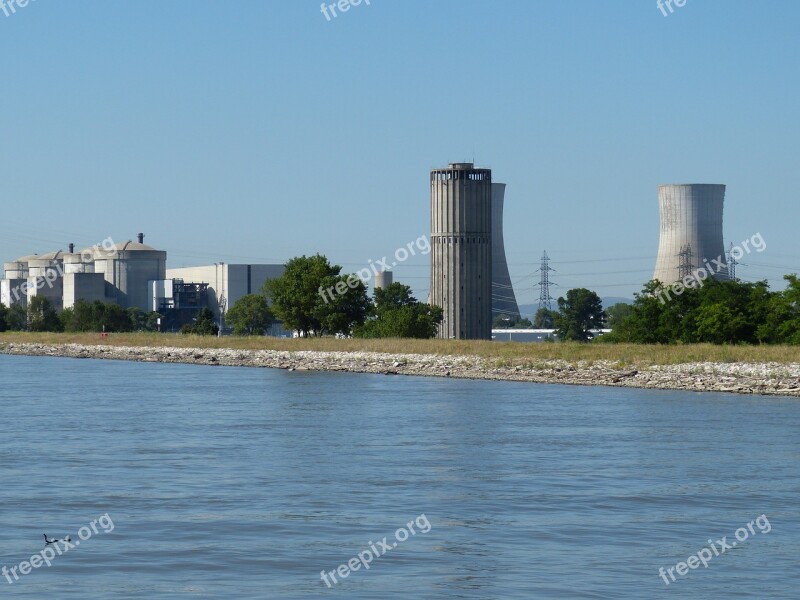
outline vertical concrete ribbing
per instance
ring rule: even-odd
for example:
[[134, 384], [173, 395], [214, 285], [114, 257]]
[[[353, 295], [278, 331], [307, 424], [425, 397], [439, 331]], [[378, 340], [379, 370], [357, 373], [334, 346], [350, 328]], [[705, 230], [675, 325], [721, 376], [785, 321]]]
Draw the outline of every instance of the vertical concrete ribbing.
[[487, 169], [475, 169], [471, 163], [459, 163], [431, 172], [431, 233], [432, 253], [430, 302], [444, 308], [444, 319], [439, 331], [439, 337], [465, 339], [491, 339], [491, 288], [492, 274], [491, 251], [491, 171]]
[[[700, 269], [707, 262], [713, 265], [714, 260], [725, 261], [723, 237], [723, 211], [726, 186], [717, 184], [688, 184], [684, 185], [662, 185], [658, 188], [660, 212], [660, 235], [658, 256], [653, 278], [669, 284], [679, 280], [680, 252], [687, 246], [692, 250], [692, 270]], [[712, 274], [719, 279], [728, 279], [727, 266]]]

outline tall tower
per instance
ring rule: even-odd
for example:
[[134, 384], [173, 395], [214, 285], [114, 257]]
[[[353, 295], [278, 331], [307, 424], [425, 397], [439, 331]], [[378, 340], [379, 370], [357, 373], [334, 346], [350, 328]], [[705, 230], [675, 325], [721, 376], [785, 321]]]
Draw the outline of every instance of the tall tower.
[[504, 198], [506, 184], [500, 183], [492, 183], [492, 245], [492, 319], [500, 315], [505, 315], [512, 318], [519, 319], [520, 313], [510, 278], [504, 249], [503, 220]]
[[[672, 284], [687, 272], [691, 274], [702, 267], [707, 271], [706, 262], [716, 268], [709, 275], [719, 279], [728, 279], [723, 239], [723, 209], [726, 186], [716, 184], [686, 184], [682, 185], [660, 185], [658, 189], [660, 209], [660, 237], [658, 255], [653, 279], [657, 279], [665, 284]], [[723, 263], [721, 267], [716, 267], [715, 260]]]
[[541, 266], [538, 270], [540, 273], [540, 281], [538, 285], [540, 289], [540, 294], [538, 306], [538, 309], [544, 308], [548, 310], [552, 310], [552, 301], [553, 299], [550, 294], [550, 283], [549, 273], [555, 271], [554, 269], [549, 266], [550, 259], [545, 250], [541, 259]]
[[492, 190], [490, 169], [476, 169], [472, 163], [452, 163], [447, 168], [432, 170], [430, 175], [431, 191], [431, 272], [430, 303], [444, 308], [443, 320], [439, 327], [438, 338], [491, 339], [492, 285]]

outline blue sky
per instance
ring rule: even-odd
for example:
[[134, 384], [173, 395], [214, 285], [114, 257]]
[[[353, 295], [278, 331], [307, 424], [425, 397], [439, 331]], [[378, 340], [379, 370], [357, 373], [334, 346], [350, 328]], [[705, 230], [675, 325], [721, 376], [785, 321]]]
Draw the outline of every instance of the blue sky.
[[[782, 274], [800, 270], [800, 252], [796, 240], [800, 75], [800, 3], [793, 0], [691, 0], [665, 18], [652, 0], [371, 0], [327, 22], [317, 0], [169, 0], [36, 0], [7, 18], [0, 11], [0, 88], [4, 100], [0, 126], [1, 259], [96, 243], [109, 236], [123, 241], [144, 230], [149, 244], [167, 250], [171, 266], [233, 262], [283, 262], [292, 256], [322, 252], [352, 272], [429, 232], [429, 169], [465, 159], [493, 169], [494, 180], [507, 183], [505, 233], [508, 261], [520, 304], [536, 301], [534, 270], [544, 248], [551, 255], [559, 294], [572, 287], [588, 287], [605, 296], [631, 296], [652, 274], [658, 242], [657, 184], [677, 182], [727, 183], [725, 244], [762, 233], [768, 250], [745, 258], [739, 274], [749, 280], [767, 278], [779, 288]], [[422, 299], [428, 294], [428, 257], [417, 256], [396, 268], [395, 279], [410, 284]]]

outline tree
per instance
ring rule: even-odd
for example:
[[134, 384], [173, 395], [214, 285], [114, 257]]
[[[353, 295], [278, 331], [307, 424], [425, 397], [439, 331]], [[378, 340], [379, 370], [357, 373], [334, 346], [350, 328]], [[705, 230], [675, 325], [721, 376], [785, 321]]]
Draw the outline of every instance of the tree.
[[499, 314], [493, 318], [492, 325], [492, 329], [507, 328], [511, 328], [516, 319], [505, 314]]
[[354, 275], [346, 276], [340, 275], [341, 266], [331, 265], [326, 257], [318, 254], [310, 257], [304, 256], [294, 258], [287, 262], [282, 277], [266, 281], [262, 290], [272, 301], [272, 311], [288, 328], [296, 330], [305, 336], [341, 333], [349, 336], [353, 327], [363, 323], [366, 318], [370, 304], [364, 283]]
[[584, 288], [568, 290], [566, 297], [558, 298], [558, 304], [560, 311], [555, 318], [556, 333], [562, 340], [587, 341], [591, 340], [593, 336], [590, 330], [602, 328], [605, 321], [605, 315], [600, 298], [596, 293]]
[[37, 296], [29, 298], [27, 319], [28, 323], [28, 330], [35, 332], [55, 332], [64, 330], [57, 313], [49, 299], [44, 296]]
[[5, 319], [7, 329], [13, 331], [26, 331], [28, 327], [27, 320], [27, 310], [19, 304], [14, 304], [7, 311]]
[[240, 298], [228, 311], [225, 318], [227, 324], [233, 326], [235, 335], [249, 336], [254, 335], [265, 335], [265, 330], [274, 322], [274, 316], [270, 310], [266, 297], [261, 294], [249, 294]]
[[443, 310], [439, 307], [420, 302], [412, 296], [410, 287], [396, 282], [384, 288], [376, 288], [373, 295], [374, 303], [370, 312], [372, 317], [362, 325], [355, 328], [353, 332], [354, 337], [369, 338], [411, 338], [426, 339], [435, 337], [439, 325], [443, 318]]
[[553, 311], [543, 307], [540, 307], [534, 316], [533, 327], [539, 329], [553, 329], [555, 316], [558, 314], [557, 311]]
[[7, 325], [6, 318], [8, 313], [8, 309], [4, 304], [0, 303], [0, 332], [3, 332], [7, 330]]
[[208, 308], [204, 306], [198, 313], [191, 328], [191, 333], [204, 336], [217, 335], [219, 331], [219, 327], [215, 322], [213, 312]]
[[96, 309], [94, 305], [82, 299], [78, 299], [73, 306], [62, 311], [60, 316], [65, 332], [77, 332], [100, 331], [96, 321]]
[[614, 329], [631, 314], [633, 309], [630, 304], [622, 302], [613, 305], [606, 310], [607, 318], [607, 324], [608, 328]]
[[103, 303], [99, 301], [95, 301], [93, 305], [94, 325], [96, 331], [98, 330], [108, 332], [128, 332], [133, 329], [129, 313], [125, 309], [118, 305], [113, 303]]

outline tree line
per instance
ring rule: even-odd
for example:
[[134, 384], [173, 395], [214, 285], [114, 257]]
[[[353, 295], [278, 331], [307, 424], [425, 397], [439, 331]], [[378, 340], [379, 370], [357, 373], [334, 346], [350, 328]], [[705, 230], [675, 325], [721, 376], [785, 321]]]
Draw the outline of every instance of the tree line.
[[[236, 336], [264, 335], [276, 320], [280, 320], [285, 328], [297, 331], [305, 337], [338, 335], [365, 338], [430, 338], [435, 336], [443, 317], [442, 309], [419, 301], [412, 295], [410, 287], [397, 283], [375, 290], [371, 299], [368, 295], [366, 285], [357, 276], [341, 274], [342, 268], [329, 262], [324, 255], [294, 257], [286, 265], [282, 277], [266, 281], [259, 293], [242, 296], [227, 312], [225, 320]], [[58, 313], [46, 297], [36, 296], [30, 298], [27, 309], [19, 305], [7, 308], [0, 304], [0, 331], [107, 332], [155, 331], [161, 314], [154, 312], [147, 313], [137, 308], [125, 309], [112, 303], [76, 301], [75, 305]], [[191, 324], [184, 325], [179, 332], [186, 334], [215, 335], [219, 332], [211, 311], [203, 307]]]

